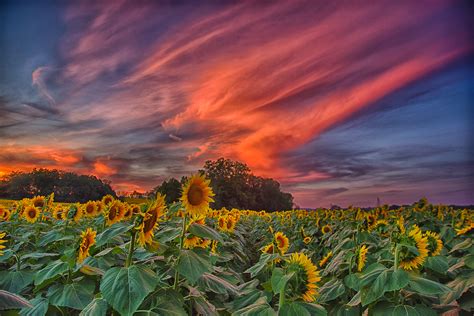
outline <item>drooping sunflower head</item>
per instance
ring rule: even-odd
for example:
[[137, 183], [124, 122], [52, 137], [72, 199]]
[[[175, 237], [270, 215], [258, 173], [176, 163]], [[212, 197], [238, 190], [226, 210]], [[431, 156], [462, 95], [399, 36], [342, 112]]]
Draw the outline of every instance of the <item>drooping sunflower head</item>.
[[320, 260], [319, 265], [320, 268], [324, 267], [328, 261], [332, 256], [333, 255], [332, 251], [330, 251]]
[[377, 220], [370, 230], [379, 232], [381, 236], [386, 237], [389, 235], [389, 224], [387, 220], [381, 219], [383, 220]]
[[440, 254], [443, 248], [443, 243], [439, 235], [436, 233], [429, 231], [428, 231], [424, 234], [426, 238], [427, 236], [428, 242], [428, 256], [436, 256]]
[[84, 205], [83, 212], [86, 218], [87, 217], [92, 217], [96, 215], [97, 208], [96, 203], [92, 201], [89, 201]]
[[309, 244], [311, 241], [313, 239], [309, 236], [305, 236], [307, 237], [304, 237], [303, 241], [305, 244]]
[[3, 244], [7, 243], [8, 240], [6, 238], [5, 240], [6, 234], [5, 232], [0, 232], [0, 256], [3, 256], [4, 252], [2, 251], [7, 247]]
[[405, 226], [404, 218], [403, 216], [399, 216], [398, 220], [397, 221], [397, 226], [399, 230], [399, 231], [401, 234], [405, 234], [406, 231]]
[[269, 254], [273, 254], [275, 250], [274, 249], [274, 244], [272, 243], [269, 244], [263, 247], [262, 252], [265, 253]]
[[276, 234], [275, 232], [274, 238], [276, 245], [279, 251], [282, 255], [286, 253], [289, 247], [289, 240], [287, 236], [281, 232], [277, 232]]
[[95, 202], [96, 208], [96, 215], [99, 215], [104, 211], [105, 207], [104, 203], [101, 201], [97, 201]]
[[400, 261], [399, 266], [405, 270], [412, 270], [417, 268], [423, 264], [425, 260], [428, 256], [428, 238], [424, 236], [421, 231], [417, 225], [413, 225], [412, 229], [409, 231], [408, 235], [402, 236], [402, 243], [416, 248], [416, 253], [409, 248], [403, 246], [399, 255]]
[[45, 197], [43, 196], [36, 196], [31, 199], [31, 204], [36, 207], [42, 209], [45, 204]]
[[323, 234], [327, 234], [333, 231], [332, 230], [332, 229], [330, 225], [328, 224], [326, 225], [324, 225], [321, 230]]
[[307, 302], [313, 302], [316, 298], [318, 288], [317, 284], [321, 279], [319, 275], [317, 268], [307, 256], [303, 253], [293, 253], [287, 261], [287, 268], [289, 272], [295, 272], [295, 276], [289, 281], [288, 286], [289, 292], [301, 298]]
[[158, 226], [158, 221], [160, 217], [164, 215], [166, 206], [164, 196], [158, 194], [156, 200], [147, 208], [146, 212], [142, 213], [143, 218], [143, 222], [140, 226], [139, 235], [139, 244], [143, 246], [152, 242], [153, 237], [155, 228]]
[[8, 209], [1, 206], [0, 207], [0, 221], [8, 221], [10, 219], [11, 213]]
[[91, 229], [92, 228], [87, 228], [86, 230], [81, 233], [81, 243], [79, 249], [78, 259], [78, 263], [82, 263], [90, 254], [89, 253], [90, 247], [95, 244], [96, 240], [95, 239], [97, 232]]
[[358, 253], [357, 262], [357, 271], [361, 272], [364, 267], [366, 262], [366, 255], [368, 251], [368, 249], [366, 245], [362, 245], [359, 249]]
[[[76, 223], [80, 221], [84, 214], [83, 209], [83, 208], [76, 204], [72, 210], [73, 211], [74, 211], [73, 219]], [[71, 212], [71, 209], [70, 210]]]
[[212, 198], [214, 194], [210, 185], [210, 180], [208, 180], [202, 175], [193, 175], [187, 182], [184, 186], [183, 189], [181, 200], [187, 212], [191, 215], [205, 215], [209, 208], [209, 203], [214, 202]]
[[463, 228], [457, 229], [456, 230], [458, 236], [460, 235], [464, 235], [468, 233], [469, 232], [474, 229], [474, 222], [470, 222], [472, 223], [469, 223], [465, 226]]
[[236, 218], [230, 215], [227, 216], [226, 225], [226, 231], [231, 232], [233, 232], [235, 228], [237, 222]]
[[114, 201], [114, 197], [111, 195], [104, 195], [102, 199], [102, 203], [106, 206]]
[[124, 204], [124, 211], [123, 220], [127, 221], [131, 219], [133, 215], [133, 211], [131, 206], [127, 204]]
[[217, 223], [218, 223], [219, 230], [224, 231], [227, 229], [227, 217], [225, 216], [219, 216]]
[[40, 216], [40, 210], [33, 205], [27, 205], [23, 213], [24, 218], [30, 223], [35, 223], [38, 219]]

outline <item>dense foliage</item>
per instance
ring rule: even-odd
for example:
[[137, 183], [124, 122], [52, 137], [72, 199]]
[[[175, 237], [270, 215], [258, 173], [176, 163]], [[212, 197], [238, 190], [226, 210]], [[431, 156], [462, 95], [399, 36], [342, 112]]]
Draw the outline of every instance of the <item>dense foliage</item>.
[[53, 195], [18, 201], [6, 201], [0, 211], [0, 310], [19, 311], [21, 315], [112, 315], [299, 315], [434, 315], [448, 311], [462, 315], [471, 315], [474, 307], [474, 246], [472, 242], [474, 227], [474, 212], [421, 202], [409, 207], [391, 210], [383, 207], [366, 210], [355, 208], [331, 210], [321, 209], [314, 211], [299, 210], [272, 212], [231, 209], [208, 209], [215, 196], [207, 179], [193, 175], [184, 185], [180, 202], [167, 206], [161, 194], [141, 205], [130, 205], [106, 196], [102, 200], [78, 204], [55, 203]]
[[94, 176], [80, 175], [70, 172], [66, 172], [57, 170], [39, 169], [35, 169], [30, 173], [18, 172], [13, 172], [0, 181], [0, 197], [12, 199], [20, 199], [26, 197], [30, 198], [39, 195], [47, 195], [54, 193], [57, 201], [66, 202], [86, 202], [89, 200], [97, 200], [108, 194], [115, 196], [115, 193], [108, 182], [101, 180]]

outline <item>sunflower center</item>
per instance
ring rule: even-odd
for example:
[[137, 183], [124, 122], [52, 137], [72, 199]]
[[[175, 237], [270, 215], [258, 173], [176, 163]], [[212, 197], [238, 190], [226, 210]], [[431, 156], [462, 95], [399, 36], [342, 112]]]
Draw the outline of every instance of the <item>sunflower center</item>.
[[155, 210], [150, 213], [152, 213], [149, 219], [145, 220], [144, 225], [143, 231], [146, 233], [152, 230], [154, 227], [156, 223], [158, 216], [157, 211]]
[[196, 185], [191, 185], [191, 186], [187, 194], [189, 203], [194, 206], [200, 205], [203, 201], [204, 193], [201, 187]]
[[28, 212], [28, 216], [31, 218], [34, 218], [36, 215], [36, 210], [32, 209], [31, 208]]

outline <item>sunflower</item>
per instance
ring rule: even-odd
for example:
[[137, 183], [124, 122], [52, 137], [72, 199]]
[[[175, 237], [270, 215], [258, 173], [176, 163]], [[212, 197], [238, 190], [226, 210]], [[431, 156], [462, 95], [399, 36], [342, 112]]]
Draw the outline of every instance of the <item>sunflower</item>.
[[416, 246], [418, 254], [413, 253], [403, 249], [400, 252], [400, 258], [401, 260], [399, 266], [405, 270], [412, 270], [422, 265], [425, 260], [428, 256], [428, 238], [423, 236], [421, 231], [417, 225], [413, 225], [412, 229], [409, 231], [408, 236], [404, 236], [403, 240], [411, 246]]
[[224, 231], [226, 230], [227, 224], [227, 220], [226, 216], [219, 216], [217, 223], [218, 223], [219, 230]]
[[397, 221], [397, 225], [399, 230], [401, 234], [405, 234], [406, 231], [404, 221], [404, 217], [402, 216], [400, 216]]
[[218, 240], [217, 242], [217, 240], [213, 240], [211, 243], [211, 252], [215, 254], [217, 253]]
[[274, 237], [276, 244], [277, 247], [281, 255], [284, 255], [287, 251], [289, 247], [289, 241], [288, 237], [281, 232], [276, 232], [278, 233], [275, 233]]
[[92, 201], [88, 201], [84, 206], [83, 208], [83, 212], [86, 218], [87, 217], [93, 217], [96, 215], [97, 209], [96, 203]]
[[4, 252], [1, 250], [6, 248], [5, 244], [4, 246], [3, 244], [8, 242], [6, 241], [8, 240], [4, 239], [6, 235], [6, 233], [4, 232], [0, 232], [0, 256], [3, 256]]
[[319, 263], [319, 267], [322, 268], [328, 261], [332, 256], [333, 255], [332, 251], [329, 252], [325, 255], [327, 256], [325, 256], [321, 259]]
[[443, 246], [443, 242], [438, 234], [430, 231], [426, 231], [424, 235], [428, 240], [428, 251], [429, 251], [428, 255], [431, 256], [436, 256], [440, 254], [442, 250]]
[[187, 249], [191, 249], [197, 246], [200, 242], [200, 237], [191, 235], [184, 238], [183, 243], [183, 248]]
[[263, 253], [272, 254], [274, 253], [274, 244], [272, 243], [269, 244], [263, 247], [262, 251]]
[[96, 208], [96, 215], [98, 215], [102, 213], [104, 211], [105, 207], [104, 203], [101, 201], [97, 201], [95, 202]]
[[0, 221], [8, 221], [10, 219], [11, 213], [8, 209], [4, 208], [1, 205], [0, 207]]
[[205, 179], [205, 177], [201, 175], [193, 175], [187, 182], [184, 186], [183, 189], [181, 200], [188, 213], [191, 215], [205, 215], [207, 212], [209, 207], [209, 203], [215, 201], [211, 198], [215, 195], [214, 194], [210, 186], [210, 180]]
[[97, 233], [90, 228], [88, 228], [80, 234], [82, 239], [79, 249], [78, 259], [78, 263], [82, 263], [86, 257], [87, 258], [90, 255], [89, 252], [91, 246], [95, 244], [96, 240], [95, 239]]
[[306, 302], [313, 302], [317, 294], [317, 289], [318, 287], [316, 283], [321, 280], [319, 273], [316, 266], [312, 262], [304, 253], [293, 253], [287, 261], [288, 265], [288, 272], [295, 272], [296, 276], [297, 285], [295, 286], [290, 283], [290, 291], [294, 292]]
[[233, 232], [235, 228], [237, 221], [233, 216], [227, 216], [226, 227], [226, 231], [231, 232]]
[[116, 200], [111, 203], [107, 211], [106, 212], [106, 224], [109, 226], [118, 222], [122, 219], [125, 212], [123, 211], [125, 211], [124, 207], [121, 202]]
[[134, 214], [131, 206], [127, 204], [124, 204], [124, 209], [125, 209], [123, 217], [124, 218], [122, 219], [126, 221], [131, 219], [133, 215]]
[[143, 246], [152, 242], [152, 239], [154, 235], [154, 229], [157, 227], [159, 218], [164, 215], [166, 205], [164, 196], [158, 194], [156, 199], [149, 207], [146, 212], [141, 214], [143, 218], [143, 222], [140, 226], [139, 233], [139, 245]]
[[324, 226], [323, 226], [321, 230], [323, 234], [326, 234], [332, 232], [332, 229], [330, 225], [328, 224]]
[[307, 237], [304, 237], [303, 241], [305, 244], [309, 244], [311, 241], [313, 239], [309, 236], [305, 236]]
[[379, 232], [381, 236], [386, 237], [389, 235], [388, 229], [389, 225], [388, 221], [386, 220], [377, 220], [374, 225], [372, 225], [371, 229], [368, 230], [371, 231], [377, 231]]
[[62, 207], [58, 206], [56, 206], [53, 211], [53, 218], [57, 220], [63, 220], [63, 215], [64, 211]]
[[39, 217], [40, 215], [40, 210], [34, 206], [32, 205], [30, 205], [26, 207], [23, 213], [23, 215], [28, 222], [31, 223], [35, 223]]
[[45, 204], [45, 197], [43, 196], [35, 196], [35, 197], [31, 199], [31, 204], [38, 208], [43, 208], [43, 207]]
[[368, 251], [368, 249], [365, 245], [361, 245], [363, 246], [359, 249], [358, 255], [357, 270], [359, 273], [364, 268], [366, 261], [366, 255]]
[[75, 212], [72, 218], [74, 221], [74, 222], [78, 223], [83, 216], [83, 211], [82, 206], [81, 208], [79, 204], [77, 204], [74, 209], [75, 211]]
[[132, 207], [131, 205], [132, 214], [135, 215], [140, 213], [141, 211], [140, 205], [133, 205]]
[[474, 222], [471, 223], [463, 228], [459, 229], [456, 229], [457, 235], [464, 235], [469, 232], [473, 229], [474, 229]]
[[111, 195], [107, 195], [103, 196], [102, 200], [101, 200], [104, 205], [105, 206], [106, 206], [114, 201], [114, 197]]

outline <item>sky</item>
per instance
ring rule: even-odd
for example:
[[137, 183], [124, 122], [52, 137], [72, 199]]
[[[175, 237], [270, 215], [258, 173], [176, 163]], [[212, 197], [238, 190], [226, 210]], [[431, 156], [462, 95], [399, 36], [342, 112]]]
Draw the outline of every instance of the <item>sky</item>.
[[149, 190], [165, 179], [195, 173], [206, 160], [223, 157], [241, 161], [249, 165], [254, 174], [279, 180], [284, 191], [291, 192], [299, 207], [326, 207], [332, 204], [370, 206], [380, 197], [381, 203], [411, 203], [424, 196], [434, 203], [474, 204], [474, 170], [473, 47], [470, 19], [472, 5], [467, 1], [375, 1], [362, 4], [358, 1], [76, 1], [2, 1], [0, 10], [0, 177], [16, 170], [28, 171], [34, 168], [53, 168], [93, 175], [109, 180], [117, 191]]

